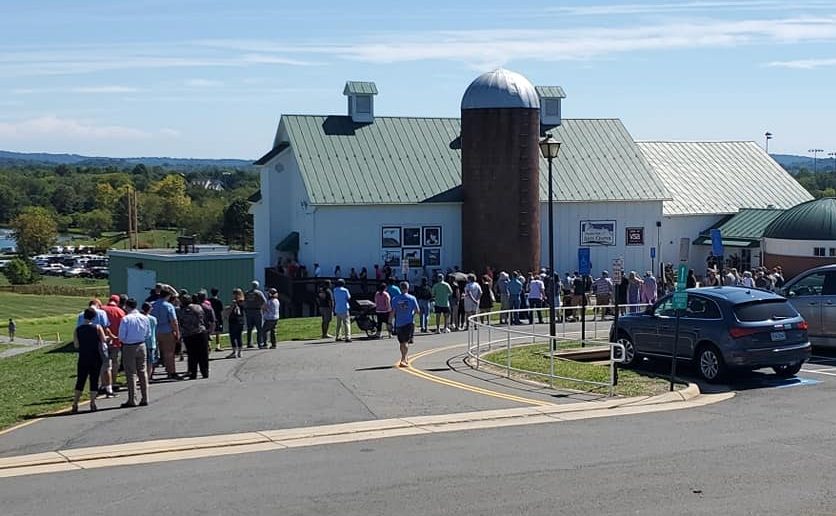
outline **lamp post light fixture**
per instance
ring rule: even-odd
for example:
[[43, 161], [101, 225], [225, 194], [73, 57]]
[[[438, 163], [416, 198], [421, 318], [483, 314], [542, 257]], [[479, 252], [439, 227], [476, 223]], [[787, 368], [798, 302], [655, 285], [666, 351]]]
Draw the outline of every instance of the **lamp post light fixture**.
[[808, 152], [813, 154], [814, 175], [817, 171], [817, 154], [823, 152], [823, 150], [819, 148], [813, 148], [808, 150]]
[[829, 152], [828, 155], [829, 156], [833, 159], [833, 172], [836, 172], [836, 152]]
[[774, 135], [770, 132], [768, 131], [764, 133], [765, 139], [765, 151], [768, 155], [769, 151], [769, 140], [771, 140], [773, 136]]
[[554, 230], [553, 207], [553, 161], [558, 155], [562, 143], [554, 138], [550, 133], [546, 133], [539, 143], [541, 153], [548, 162], [548, 251], [550, 282], [549, 330], [550, 338], [550, 349], [555, 350], [556, 320], [555, 314], [556, 296], [556, 277], [554, 261]]

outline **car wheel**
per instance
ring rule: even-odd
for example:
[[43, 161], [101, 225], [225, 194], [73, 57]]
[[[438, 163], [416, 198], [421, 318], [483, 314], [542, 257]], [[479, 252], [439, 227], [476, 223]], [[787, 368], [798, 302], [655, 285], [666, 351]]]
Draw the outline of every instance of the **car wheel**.
[[712, 345], [704, 345], [698, 350], [696, 363], [698, 370], [700, 376], [709, 382], [718, 382], [725, 374], [725, 367], [722, 356], [716, 347]]
[[629, 336], [622, 334], [617, 338], [616, 342], [624, 346], [624, 356], [621, 365], [627, 367], [637, 364], [638, 354], [636, 351], [635, 346]]
[[803, 362], [792, 364], [786, 364], [778, 366], [773, 366], [772, 368], [776, 375], [781, 378], [789, 378], [795, 376], [800, 370], [803, 364]]

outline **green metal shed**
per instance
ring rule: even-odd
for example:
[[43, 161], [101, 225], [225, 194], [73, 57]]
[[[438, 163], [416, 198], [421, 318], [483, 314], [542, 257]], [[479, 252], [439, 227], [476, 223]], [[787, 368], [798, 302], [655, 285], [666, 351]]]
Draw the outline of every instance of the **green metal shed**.
[[229, 299], [234, 288], [248, 289], [254, 277], [254, 261], [255, 253], [229, 250], [227, 246], [211, 245], [196, 245], [193, 252], [179, 254], [176, 249], [109, 250], [110, 288], [111, 293], [124, 293], [139, 300], [144, 300], [156, 283], [167, 283], [179, 289], [187, 289], [190, 293], [202, 289], [219, 288], [223, 300]]

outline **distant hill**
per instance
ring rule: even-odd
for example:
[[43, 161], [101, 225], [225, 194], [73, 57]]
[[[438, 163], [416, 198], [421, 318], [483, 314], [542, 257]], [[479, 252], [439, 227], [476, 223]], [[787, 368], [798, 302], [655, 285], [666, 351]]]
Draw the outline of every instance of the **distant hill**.
[[[789, 172], [797, 172], [801, 169], [806, 169], [812, 171], [814, 167], [814, 162], [813, 158], [809, 156], [805, 156], [781, 154], [771, 154], [770, 156]], [[834, 166], [832, 157], [820, 154], [817, 161], [816, 168], [817, 172], [828, 172], [833, 171]]]
[[155, 157], [133, 157], [129, 158], [93, 157], [74, 154], [24, 153], [5, 151], [0, 151], [0, 165], [50, 164], [54, 165], [63, 164], [79, 166], [114, 166], [120, 168], [131, 168], [138, 164], [143, 164], [147, 167], [160, 166], [165, 168], [185, 171], [198, 169], [213, 168], [229, 168], [247, 170], [253, 169], [252, 161], [235, 159], [207, 159], [185, 158]]

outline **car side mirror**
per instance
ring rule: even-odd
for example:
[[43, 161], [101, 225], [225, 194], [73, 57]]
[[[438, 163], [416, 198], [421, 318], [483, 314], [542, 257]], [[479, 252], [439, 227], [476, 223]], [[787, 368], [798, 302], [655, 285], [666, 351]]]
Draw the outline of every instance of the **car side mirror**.
[[790, 290], [784, 289], [782, 289], [778, 292], [783, 296], [788, 298], [795, 297], [795, 292]]

